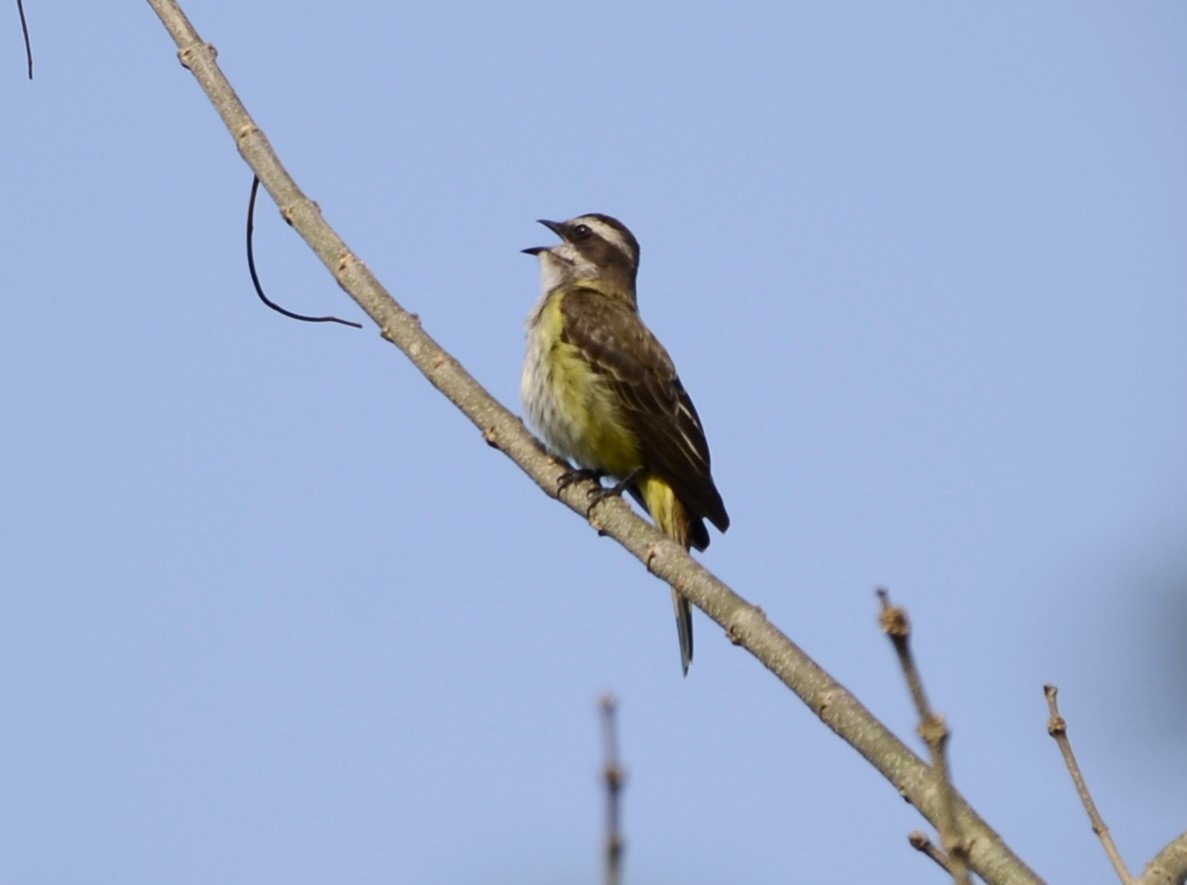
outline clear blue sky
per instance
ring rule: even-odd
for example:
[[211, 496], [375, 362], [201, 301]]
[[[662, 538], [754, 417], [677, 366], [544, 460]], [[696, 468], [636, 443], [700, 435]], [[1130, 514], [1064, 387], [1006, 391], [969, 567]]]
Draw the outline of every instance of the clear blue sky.
[[[687, 4], [261, 3], [189, 5], [188, 13], [298, 181], [404, 305], [501, 400], [516, 409], [525, 316], [538, 291], [536, 264], [518, 250], [550, 240], [534, 220], [598, 211], [620, 216], [642, 241], [642, 313], [668, 346], [704, 420], [733, 527], [702, 557], [909, 740], [915, 721], [888, 646], [876, 629], [876, 585], [910, 608], [928, 688], [953, 727], [952, 766], [965, 796], [1051, 881], [1108, 881], [1111, 875], [1046, 732], [1042, 683], [1058, 682], [1076, 750], [1122, 850], [1136, 869], [1187, 823], [1187, 8], [1182, 3], [830, 4], [753, 3], [700, 12]], [[0, 595], [0, 879], [7, 882], [590, 883], [600, 881], [597, 694], [620, 695], [629, 883], [943, 881], [905, 842], [922, 821], [873, 771], [700, 614], [693, 671], [682, 680], [667, 590], [620, 550], [541, 494], [375, 334], [289, 322], [261, 307], [249, 288], [241, 239], [249, 173], [147, 4], [27, 4], [38, 68], [28, 84], [14, 10], [4, 27], [2, 237]], [[272, 294], [293, 309], [359, 315], [267, 202], [259, 218], [260, 269]]]

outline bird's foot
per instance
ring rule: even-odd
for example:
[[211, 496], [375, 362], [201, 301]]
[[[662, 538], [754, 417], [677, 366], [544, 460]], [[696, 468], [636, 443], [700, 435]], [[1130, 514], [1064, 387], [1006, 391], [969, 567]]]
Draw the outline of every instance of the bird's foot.
[[[601, 478], [606, 475], [603, 471], [588, 469], [571, 469], [562, 474], [557, 481], [557, 491], [558, 495], [571, 485], [577, 482], [588, 480], [599, 485]], [[596, 494], [596, 490], [591, 490], [590, 495]]]
[[588, 519], [596, 505], [609, 498], [619, 497], [628, 490], [642, 471], [642, 468], [638, 468], [611, 487], [600, 487], [589, 492], [590, 503], [586, 513]]

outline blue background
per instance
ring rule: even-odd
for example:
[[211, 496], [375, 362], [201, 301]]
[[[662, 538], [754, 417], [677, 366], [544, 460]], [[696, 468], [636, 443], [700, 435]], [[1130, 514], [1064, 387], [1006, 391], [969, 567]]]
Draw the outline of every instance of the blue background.
[[[1041, 874], [1055, 881], [1106, 881], [1112, 876], [1046, 730], [1042, 683], [1057, 682], [1076, 749], [1107, 821], [1134, 871], [1187, 825], [1187, 48], [1187, 8], [1181, 3], [809, 4], [298, 4], [189, 4], [188, 13], [294, 176], [396, 297], [501, 400], [517, 410], [524, 317], [537, 296], [537, 268], [517, 250], [552, 240], [533, 220], [600, 211], [621, 217], [642, 241], [642, 314], [668, 346], [704, 420], [733, 527], [701, 557], [913, 744], [914, 714], [875, 612], [879, 584], [910, 610], [928, 691], [953, 728], [952, 767], [963, 794]], [[699, 613], [697, 660], [682, 680], [667, 590], [623, 552], [541, 494], [374, 332], [292, 323], [259, 306], [249, 286], [241, 238], [250, 174], [147, 4], [27, 4], [37, 68], [26, 82], [17, 19], [10, 9], [0, 93], [3, 108], [0, 571], [0, 879], [11, 882], [224, 882], [591, 883], [601, 879], [598, 694], [620, 696], [628, 883], [944, 881], [905, 841], [923, 822], [878, 775]], [[258, 259], [270, 294], [294, 310], [358, 314], [267, 202], [258, 216]]]

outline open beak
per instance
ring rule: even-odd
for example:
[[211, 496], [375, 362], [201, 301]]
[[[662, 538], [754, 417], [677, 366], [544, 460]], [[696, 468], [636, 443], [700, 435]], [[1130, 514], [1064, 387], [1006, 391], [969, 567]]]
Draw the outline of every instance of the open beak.
[[[554, 233], [563, 240], [565, 239], [563, 232], [563, 223], [554, 221], [541, 219], [537, 221]], [[543, 252], [550, 251], [551, 247], [538, 246], [540, 247], [532, 247], [521, 250], [524, 254], [537, 255]]]

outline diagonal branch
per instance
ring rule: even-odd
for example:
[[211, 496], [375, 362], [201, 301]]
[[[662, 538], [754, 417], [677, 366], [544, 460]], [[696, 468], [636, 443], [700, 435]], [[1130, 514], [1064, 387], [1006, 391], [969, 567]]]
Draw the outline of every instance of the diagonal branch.
[[[548, 456], [518, 418], [502, 406], [422, 329], [419, 319], [396, 303], [362, 262], [344, 244], [294, 182], [216, 64], [214, 47], [203, 42], [174, 0], [148, 0], [178, 46], [181, 63], [191, 71], [227, 126], [242, 156], [262, 182], [282, 212], [339, 283], [378, 326], [384, 338], [396, 345], [436, 388], [478, 427], [487, 443], [505, 453], [544, 491], [584, 517], [590, 484], [577, 482], [558, 492], [558, 481], [567, 468]], [[934, 825], [941, 813], [930, 769], [846, 690], [774, 626], [758, 608], [748, 603], [618, 499], [611, 499], [595, 507], [591, 519], [598, 531], [615, 539], [665, 583], [674, 585], [796, 694], [820, 719], [873, 765]], [[961, 797], [953, 795], [957, 823], [969, 845], [969, 867], [991, 883], [1037, 883], [1041, 882]]]
[[967, 865], [967, 845], [957, 824], [954, 809], [955, 790], [952, 782], [946, 749], [950, 734], [942, 716], [932, 711], [910, 645], [910, 622], [904, 609], [891, 603], [888, 591], [880, 588], [877, 592], [881, 607], [880, 620], [883, 630], [891, 640], [920, 719], [918, 731], [928, 747], [939, 795], [940, 818], [938, 830], [947, 860], [946, 868], [957, 885], [971, 885]]
[[1048, 683], [1043, 688], [1049, 709], [1048, 733], [1056, 741], [1079, 797], [1089, 818], [1093, 831], [1098, 837], [1118, 877], [1124, 885], [1132, 885], [1132, 879], [1105, 823], [1098, 810], [1084, 779], [1068, 738], [1066, 721], [1059, 712], [1057, 701], [1058, 688]]

